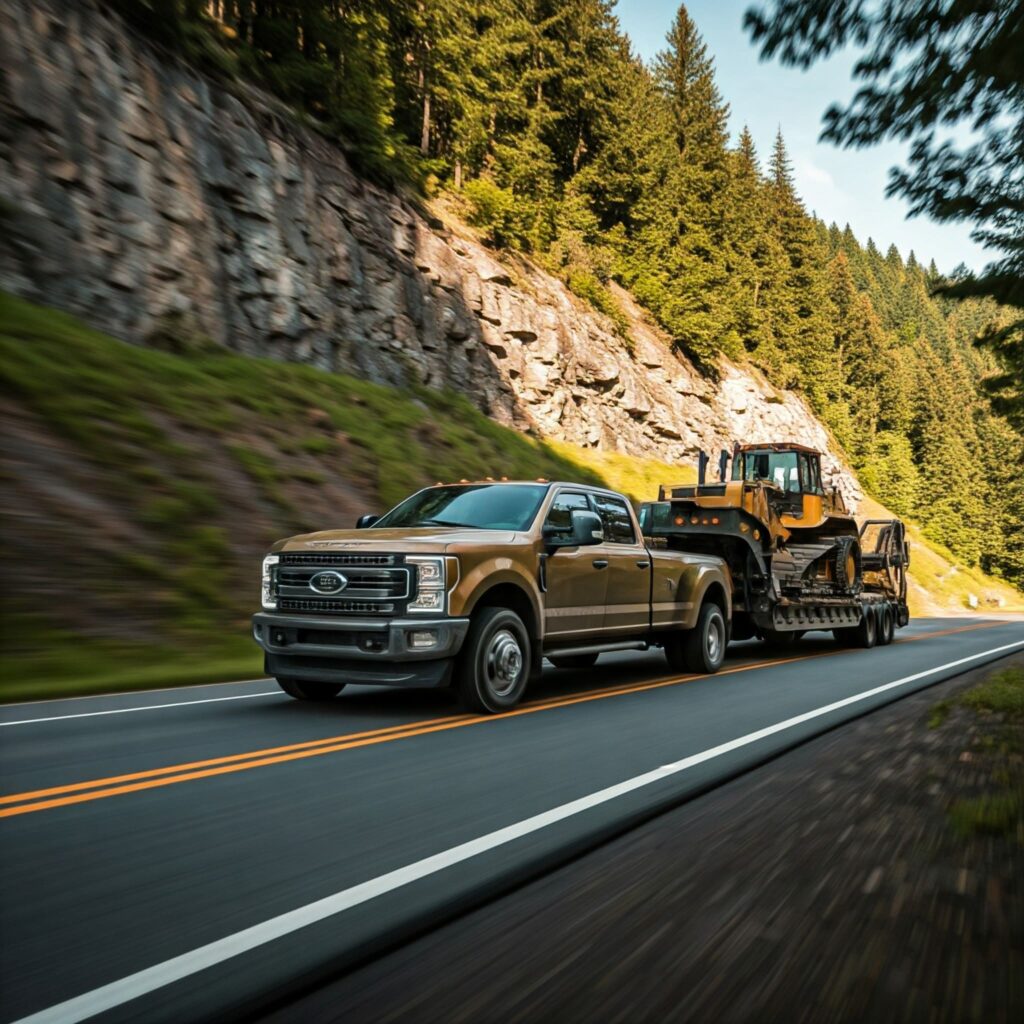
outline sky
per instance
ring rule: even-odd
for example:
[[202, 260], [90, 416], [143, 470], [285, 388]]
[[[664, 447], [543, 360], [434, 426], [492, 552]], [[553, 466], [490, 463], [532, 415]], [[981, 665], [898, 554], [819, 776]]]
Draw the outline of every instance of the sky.
[[[776, 131], [780, 126], [792, 161], [797, 188], [807, 207], [828, 223], [849, 224], [862, 244], [871, 236], [883, 253], [894, 242], [905, 259], [911, 249], [921, 263], [933, 259], [944, 274], [962, 262], [977, 271], [994, 256], [970, 240], [968, 224], [939, 224], [923, 216], [906, 219], [907, 204], [899, 198], [884, 198], [889, 168], [901, 162], [907, 147], [893, 142], [865, 149], [842, 149], [819, 140], [824, 112], [834, 101], [845, 105], [858, 89], [850, 74], [854, 59], [842, 53], [805, 71], [784, 66], [776, 60], [762, 63], [742, 26], [744, 12], [751, 6], [766, 6], [763, 0], [689, 0], [687, 8], [714, 58], [717, 84], [724, 100], [730, 105], [730, 126], [734, 140], [745, 123], [750, 127], [763, 167], [771, 151]], [[665, 45], [665, 38], [680, 0], [619, 0], [615, 13], [639, 55], [649, 62]]]

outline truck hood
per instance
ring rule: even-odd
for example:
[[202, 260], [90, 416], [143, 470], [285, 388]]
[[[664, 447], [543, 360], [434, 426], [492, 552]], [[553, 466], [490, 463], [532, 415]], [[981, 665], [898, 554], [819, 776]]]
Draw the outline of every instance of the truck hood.
[[513, 531], [489, 530], [460, 528], [425, 527], [421, 528], [390, 528], [357, 530], [345, 529], [321, 531], [280, 540], [273, 545], [272, 551], [374, 551], [392, 553], [423, 553], [444, 552], [453, 547], [512, 545], [523, 537]]

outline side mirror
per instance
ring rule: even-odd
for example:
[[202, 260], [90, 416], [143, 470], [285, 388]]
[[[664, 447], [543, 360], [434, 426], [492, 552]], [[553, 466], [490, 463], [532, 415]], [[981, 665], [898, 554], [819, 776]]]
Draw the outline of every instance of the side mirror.
[[380, 516], [375, 514], [367, 514], [362, 516], [356, 521], [356, 529], [365, 529], [373, 526], [380, 518]]
[[571, 525], [569, 529], [557, 531], [545, 529], [545, 540], [549, 547], [555, 548], [566, 547], [589, 546], [602, 543], [604, 539], [604, 531], [600, 517], [595, 513], [588, 510], [573, 510], [571, 516]]

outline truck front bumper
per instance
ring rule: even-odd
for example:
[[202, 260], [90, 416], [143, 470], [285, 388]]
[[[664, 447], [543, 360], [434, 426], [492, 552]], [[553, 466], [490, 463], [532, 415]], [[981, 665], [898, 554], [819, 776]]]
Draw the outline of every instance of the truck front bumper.
[[[382, 621], [317, 617], [261, 612], [253, 616], [253, 637], [265, 652], [265, 670], [271, 676], [328, 682], [419, 687], [444, 686], [449, 680], [454, 659], [460, 650], [469, 627], [469, 618], [420, 619], [408, 618]], [[429, 646], [414, 646], [414, 640], [421, 642], [432, 641]]]

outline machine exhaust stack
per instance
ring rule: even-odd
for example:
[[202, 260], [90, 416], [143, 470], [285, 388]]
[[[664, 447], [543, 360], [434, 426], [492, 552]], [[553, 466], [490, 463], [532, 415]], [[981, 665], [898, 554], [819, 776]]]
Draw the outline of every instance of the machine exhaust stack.
[[721, 450], [719, 458], [719, 478], [720, 482], [725, 483], [727, 480], [727, 469], [729, 461], [731, 457], [730, 453], [725, 450]]
[[704, 450], [700, 450], [698, 458], [698, 485], [703, 486], [706, 481], [706, 477], [707, 467], [710, 460], [708, 455]]

